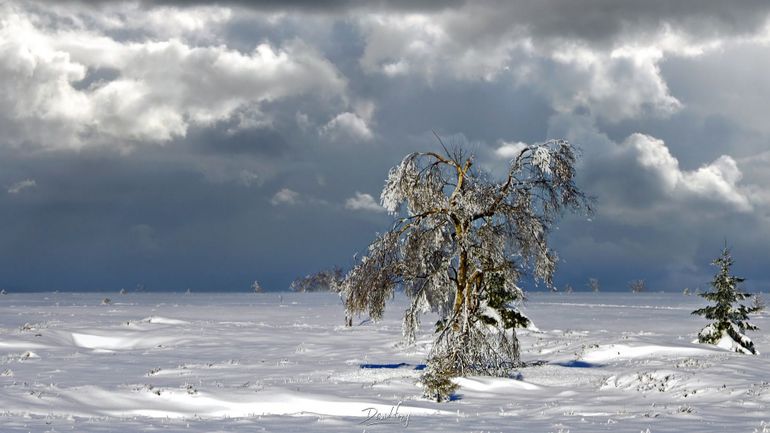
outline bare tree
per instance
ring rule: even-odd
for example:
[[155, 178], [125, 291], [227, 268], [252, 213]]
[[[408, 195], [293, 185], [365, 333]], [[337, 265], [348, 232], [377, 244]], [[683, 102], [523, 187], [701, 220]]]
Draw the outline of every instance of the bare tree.
[[646, 291], [646, 287], [645, 280], [641, 279], [637, 280], [634, 280], [630, 282], [629, 283], [629, 287], [633, 293], [640, 293]]
[[254, 280], [250, 287], [251, 287], [252, 291], [256, 293], [260, 293], [263, 292], [263, 289], [259, 282], [256, 280]]
[[600, 287], [599, 280], [596, 278], [589, 278], [588, 285], [588, 286], [592, 292], [598, 292], [600, 291]]
[[511, 163], [506, 177], [495, 183], [486, 172], [474, 169], [472, 156], [459, 149], [442, 153], [410, 153], [390, 172], [381, 196], [382, 205], [392, 214], [399, 217], [391, 230], [378, 236], [370, 245], [367, 254], [347, 275], [341, 286], [348, 315], [367, 312], [375, 320], [382, 318], [385, 303], [400, 286], [411, 300], [403, 319], [403, 333], [407, 344], [414, 341], [422, 313], [433, 311], [440, 315], [424, 381], [427, 396], [442, 400], [452, 391], [448, 377], [468, 374], [507, 375], [520, 364], [519, 345], [514, 328], [528, 325], [529, 320], [516, 308], [525, 295], [517, 283], [526, 274], [551, 286], [557, 257], [547, 244], [547, 236], [556, 219], [566, 210], [590, 210], [589, 201], [574, 183], [576, 155], [572, 146], [563, 139], [525, 147]]

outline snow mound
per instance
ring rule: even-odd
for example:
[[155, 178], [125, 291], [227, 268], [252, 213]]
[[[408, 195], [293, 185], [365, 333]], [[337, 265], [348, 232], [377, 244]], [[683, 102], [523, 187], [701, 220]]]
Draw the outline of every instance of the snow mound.
[[[742, 333], [738, 326], [732, 325], [732, 333], [736, 336], [737, 340], [726, 330], [720, 333], [712, 323], [703, 328], [699, 333], [699, 338], [703, 338], [707, 341], [711, 341], [719, 335], [719, 339], [712, 345], [726, 350], [746, 354], [757, 354], [751, 339]], [[700, 341], [697, 339], [692, 342], [699, 345]]]
[[138, 336], [132, 335], [111, 335], [107, 336], [79, 333], [72, 333], [73, 344], [79, 347], [94, 349], [119, 350], [142, 349], [150, 348], [175, 342], [177, 338], [169, 337], [150, 337], [142, 335]]
[[484, 392], [493, 392], [509, 390], [537, 390], [542, 388], [537, 385], [517, 379], [489, 377], [458, 377], [451, 380], [465, 390]]
[[[728, 334], [723, 334], [721, 338], [715, 343], [712, 346], [718, 347], [725, 350], [733, 352], [737, 352], [747, 354], [752, 354], [751, 352], [731, 338]], [[700, 343], [697, 338], [691, 342], [694, 344], [706, 344], [704, 343]]]
[[175, 344], [185, 341], [178, 336], [165, 334], [155, 335], [148, 335], [148, 332], [99, 330], [97, 331], [85, 331], [71, 332], [61, 331], [54, 334], [53, 338], [64, 344], [69, 344], [81, 348], [92, 349], [98, 351], [133, 350], [140, 349], [146, 349]]
[[586, 353], [582, 356], [582, 360], [587, 362], [594, 363], [625, 359], [646, 358], [652, 358], [660, 356], [670, 356], [677, 357], [709, 354], [711, 351], [707, 349], [695, 347], [656, 345], [636, 345], [636, 346], [616, 344], [601, 346], [597, 349]]

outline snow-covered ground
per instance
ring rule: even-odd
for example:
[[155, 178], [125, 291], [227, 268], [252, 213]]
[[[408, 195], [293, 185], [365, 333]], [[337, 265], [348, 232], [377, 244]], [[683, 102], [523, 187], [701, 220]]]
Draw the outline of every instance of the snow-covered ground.
[[316, 432], [468, 431], [585, 432], [770, 432], [770, 337], [770, 321], [765, 313], [753, 321], [762, 331], [750, 334], [761, 354], [753, 357], [692, 343], [705, 321], [689, 314], [703, 299], [679, 294], [613, 294], [609, 293], [531, 294], [525, 310], [540, 331], [520, 331], [524, 359], [540, 365], [522, 369], [518, 378], [506, 379], [478, 377], [458, 379], [461, 386], [455, 401], [439, 404], [423, 399], [416, 383], [430, 342], [431, 317], [425, 317], [423, 338], [412, 348], [400, 347], [400, 315], [407, 304], [398, 297], [390, 305], [384, 321], [376, 324], [359, 317], [353, 328], [344, 328], [341, 301], [334, 294], [111, 294], [112, 304], [101, 305], [104, 294], [49, 293], [0, 295], [0, 431], [55, 431]]

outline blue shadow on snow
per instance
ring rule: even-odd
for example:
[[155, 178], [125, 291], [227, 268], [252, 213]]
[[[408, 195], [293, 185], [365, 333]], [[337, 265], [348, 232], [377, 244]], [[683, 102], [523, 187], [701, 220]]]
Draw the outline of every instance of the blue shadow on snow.
[[[406, 367], [411, 367], [411, 364], [404, 363], [392, 364], [372, 364], [369, 363], [365, 364], [360, 364], [360, 369], [394, 369]], [[412, 369], [420, 371], [426, 368], [426, 364], [418, 364]]]
[[584, 361], [576, 360], [571, 360], [573, 361], [559, 362], [552, 363], [552, 365], [556, 365], [565, 367], [576, 368], [597, 368], [603, 366], [600, 364], [595, 364]]

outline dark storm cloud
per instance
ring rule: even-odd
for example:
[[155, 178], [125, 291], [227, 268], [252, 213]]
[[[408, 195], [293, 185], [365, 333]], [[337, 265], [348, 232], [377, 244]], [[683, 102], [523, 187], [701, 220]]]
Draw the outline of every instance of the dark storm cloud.
[[288, 142], [280, 132], [271, 128], [263, 128], [243, 131], [237, 130], [230, 133], [223, 133], [222, 129], [202, 128], [196, 128], [183, 139], [192, 149], [203, 153], [223, 155], [232, 154], [242, 156], [247, 156], [251, 155], [257, 157], [263, 156], [276, 157], [289, 154], [292, 150]]
[[[552, 133], [567, 137], [587, 149], [579, 165], [579, 184], [597, 196], [596, 213], [590, 220], [574, 217], [567, 218], [553, 237], [563, 260], [557, 280], [559, 284], [584, 282], [592, 276], [606, 281], [608, 287], [625, 290], [628, 280], [645, 279], [652, 290], [673, 290], [706, 286], [712, 272], [708, 265], [725, 241], [732, 245], [742, 274], [755, 281], [756, 287], [766, 287], [769, 279], [766, 272], [760, 270], [764, 246], [755, 240], [768, 237], [766, 206], [746, 185], [766, 185], [766, 181], [752, 174], [745, 164], [740, 166], [746, 179], [730, 184], [730, 167], [721, 165], [726, 161], [722, 156], [690, 168], [674, 164], [678, 158], [669, 154], [670, 159], [648, 138], [635, 141], [632, 136], [616, 142], [601, 132], [585, 117], [560, 115], [552, 119]], [[715, 189], [716, 182], [722, 182], [719, 189]], [[704, 188], [715, 188], [708, 194]]]
[[[471, 82], [459, 87], [453, 81], [428, 87], [419, 82], [406, 83], [402, 82], [384, 84], [386, 91], [378, 99], [382, 105], [379, 111], [378, 120], [391, 130], [419, 134], [431, 129], [448, 134], [462, 133], [472, 141], [482, 141], [493, 143], [500, 139], [531, 142], [540, 141], [545, 138], [548, 127], [548, 119], [553, 113], [546, 100], [527, 87], [516, 87], [509, 81], [502, 80], [494, 82]], [[424, 143], [431, 146], [436, 143]]]
[[[358, 9], [367, 10], [400, 10], [423, 11], [439, 10], [463, 4], [467, 0], [371, 0], [367, 1], [353, 0], [322, 0], [318, 1], [308, 0], [225, 0], [218, 3], [247, 7], [262, 10], [290, 10], [329, 11], [354, 10]], [[182, 6], [193, 4], [206, 4], [210, 2], [192, 0], [188, 1], [182, 0], [161, 0], [160, 3], [164, 4]]]
[[0, 165], [0, 184], [24, 174], [36, 180], [37, 186], [14, 195], [0, 194], [0, 260], [3, 264], [2, 287], [14, 290], [117, 290], [143, 284], [149, 290], [247, 290], [250, 282], [258, 278], [269, 290], [285, 289], [293, 278], [336, 263], [348, 264], [353, 253], [362, 247], [360, 240], [371, 234], [371, 221], [357, 218], [343, 218], [343, 206], [317, 200], [290, 206], [272, 206], [269, 201], [275, 191], [287, 184], [313, 198], [315, 177], [303, 178], [304, 170], [289, 170], [266, 180], [263, 185], [247, 186], [239, 182], [211, 182], [199, 169], [206, 161], [179, 157], [177, 148], [170, 145], [119, 159], [107, 152], [89, 151], [78, 154], [59, 153], [33, 159], [5, 152]]
[[[464, 4], [466, 0], [374, 0], [368, 1], [348, 0], [222, 0], [215, 2], [200, 0], [141, 0], [140, 2], [148, 7], [157, 6], [173, 6], [182, 7], [204, 5], [236, 6], [268, 11], [295, 10], [314, 12], [336, 12], [350, 10], [398, 10], [421, 11], [439, 10]], [[68, 3], [95, 5], [106, 5], [123, 2], [120, 0], [63, 0]], [[45, 3], [45, 0], [37, 0], [41, 3]], [[55, 3], [63, 3], [61, 0]]]
[[98, 85], [104, 82], [110, 82], [120, 77], [120, 70], [113, 68], [91, 68], [87, 70], [83, 79], [72, 83], [72, 87], [78, 90], [85, 90], [92, 86]]
[[[539, 37], [577, 38], [593, 42], [608, 42], [625, 34], [643, 35], [660, 30], [664, 26], [684, 31], [695, 37], [708, 37], [751, 34], [766, 22], [770, 4], [763, 0], [745, 0], [728, 2], [719, 0], [650, 0], [646, 1], [626, 0], [489, 0], [472, 2], [465, 0], [378, 0], [368, 1], [346, 0], [220, 0], [216, 5], [240, 7], [267, 12], [280, 11], [318, 13], [416, 12], [435, 13], [456, 11], [462, 13], [451, 28], [464, 34], [456, 35], [460, 38], [498, 37], [515, 28], [525, 28], [527, 33]], [[141, 2], [147, 7], [160, 6], [188, 7], [212, 4], [202, 0], [161, 0]], [[72, 4], [105, 5], [125, 3], [121, 0], [67, 0]], [[36, 0], [42, 4], [46, 0]]]
[[[431, 130], [478, 153], [479, 166], [498, 172], [506, 163], [497, 151], [502, 144], [566, 137], [581, 147], [580, 184], [599, 200], [594, 218], [568, 217], [552, 237], [562, 259], [556, 281], [582, 289], [589, 276], [601, 279], [603, 290], [625, 290], [628, 280], [644, 278], [651, 289], [679, 290], [706, 282], [712, 270], [707, 266], [726, 238], [734, 246], [740, 273], [768, 288], [770, 278], [763, 260], [770, 218], [762, 191], [768, 184], [766, 105], [770, 91], [763, 83], [767, 47], [729, 39], [754, 34], [767, 22], [767, 2], [668, 1], [539, 1], [523, 2], [268, 2], [224, 1], [217, 5], [238, 7], [231, 15], [207, 21], [213, 10], [192, 10], [209, 2], [147, 2], [135, 9], [113, 1], [56, 3], [49, 20], [29, 21], [47, 52], [40, 55], [34, 74], [16, 75], [23, 60], [17, 49], [4, 58], [6, 102], [15, 115], [0, 114], [0, 220], [0, 285], [10, 289], [117, 289], [143, 283], [150, 289], [245, 290], [255, 278], [269, 289], [285, 289], [293, 278], [335, 264], [350, 265], [353, 253], [363, 251], [374, 233], [389, 228], [390, 218], [380, 212], [344, 208], [347, 199], [369, 193], [376, 201], [389, 168], [412, 150], [440, 150]], [[91, 118], [55, 123], [22, 103], [40, 95], [54, 95], [52, 115], [77, 113], [83, 98], [101, 97]], [[649, 54], [666, 28], [693, 43], [717, 42], [721, 48], [694, 55]], [[178, 6], [191, 14], [167, 25], [176, 9], [149, 18], [153, 5]], [[168, 111], [178, 115], [185, 128], [172, 130], [174, 117], [151, 117], [138, 123], [137, 116]], [[20, 25], [4, 35], [24, 47], [26, 26]], [[613, 57], [608, 49], [627, 43], [641, 51]], [[277, 65], [286, 68], [262, 81], [250, 80]], [[70, 135], [77, 135], [77, 149], [55, 146]], [[165, 97], [131, 102], [142, 90]], [[123, 139], [138, 130], [154, 139]], [[262, 43], [271, 49], [257, 56], [253, 49]], [[557, 47], [566, 57], [536, 47]], [[385, 69], [403, 60], [404, 70]], [[242, 78], [237, 86], [224, 72]], [[308, 73], [289, 77], [298, 67]], [[268, 13], [288, 11], [274, 20]], [[536, 48], [517, 44], [530, 39]], [[137, 60], [123, 64], [121, 55]], [[160, 49], [168, 55], [149, 56]]]
[[[706, 56], [700, 56], [669, 59], [662, 63], [661, 71], [671, 90], [699, 110], [701, 114], [710, 117], [710, 127], [716, 130], [721, 130], [727, 128], [744, 130], [745, 132], [767, 134], [770, 130], [770, 125], [762, 120], [769, 107], [766, 96], [770, 91], [770, 83], [765, 77], [770, 65], [766, 43], [736, 43]], [[731, 140], [729, 147], [738, 150], [741, 157], [763, 148], [764, 144], [758, 144], [754, 138], [742, 144], [735, 140]]]
[[766, 22], [770, 4], [761, 0], [726, 2], [718, 0], [683, 0], [679, 1], [659, 0], [640, 1], [628, 0], [537, 0], [533, 1], [497, 2], [497, 7], [506, 12], [498, 13], [497, 26], [504, 27], [507, 18], [530, 29], [537, 36], [558, 36], [568, 38], [575, 37], [592, 41], [611, 39], [625, 32], [640, 32], [655, 31], [666, 25], [678, 30], [684, 30], [696, 36], [712, 36], [722, 34], [748, 34]]

